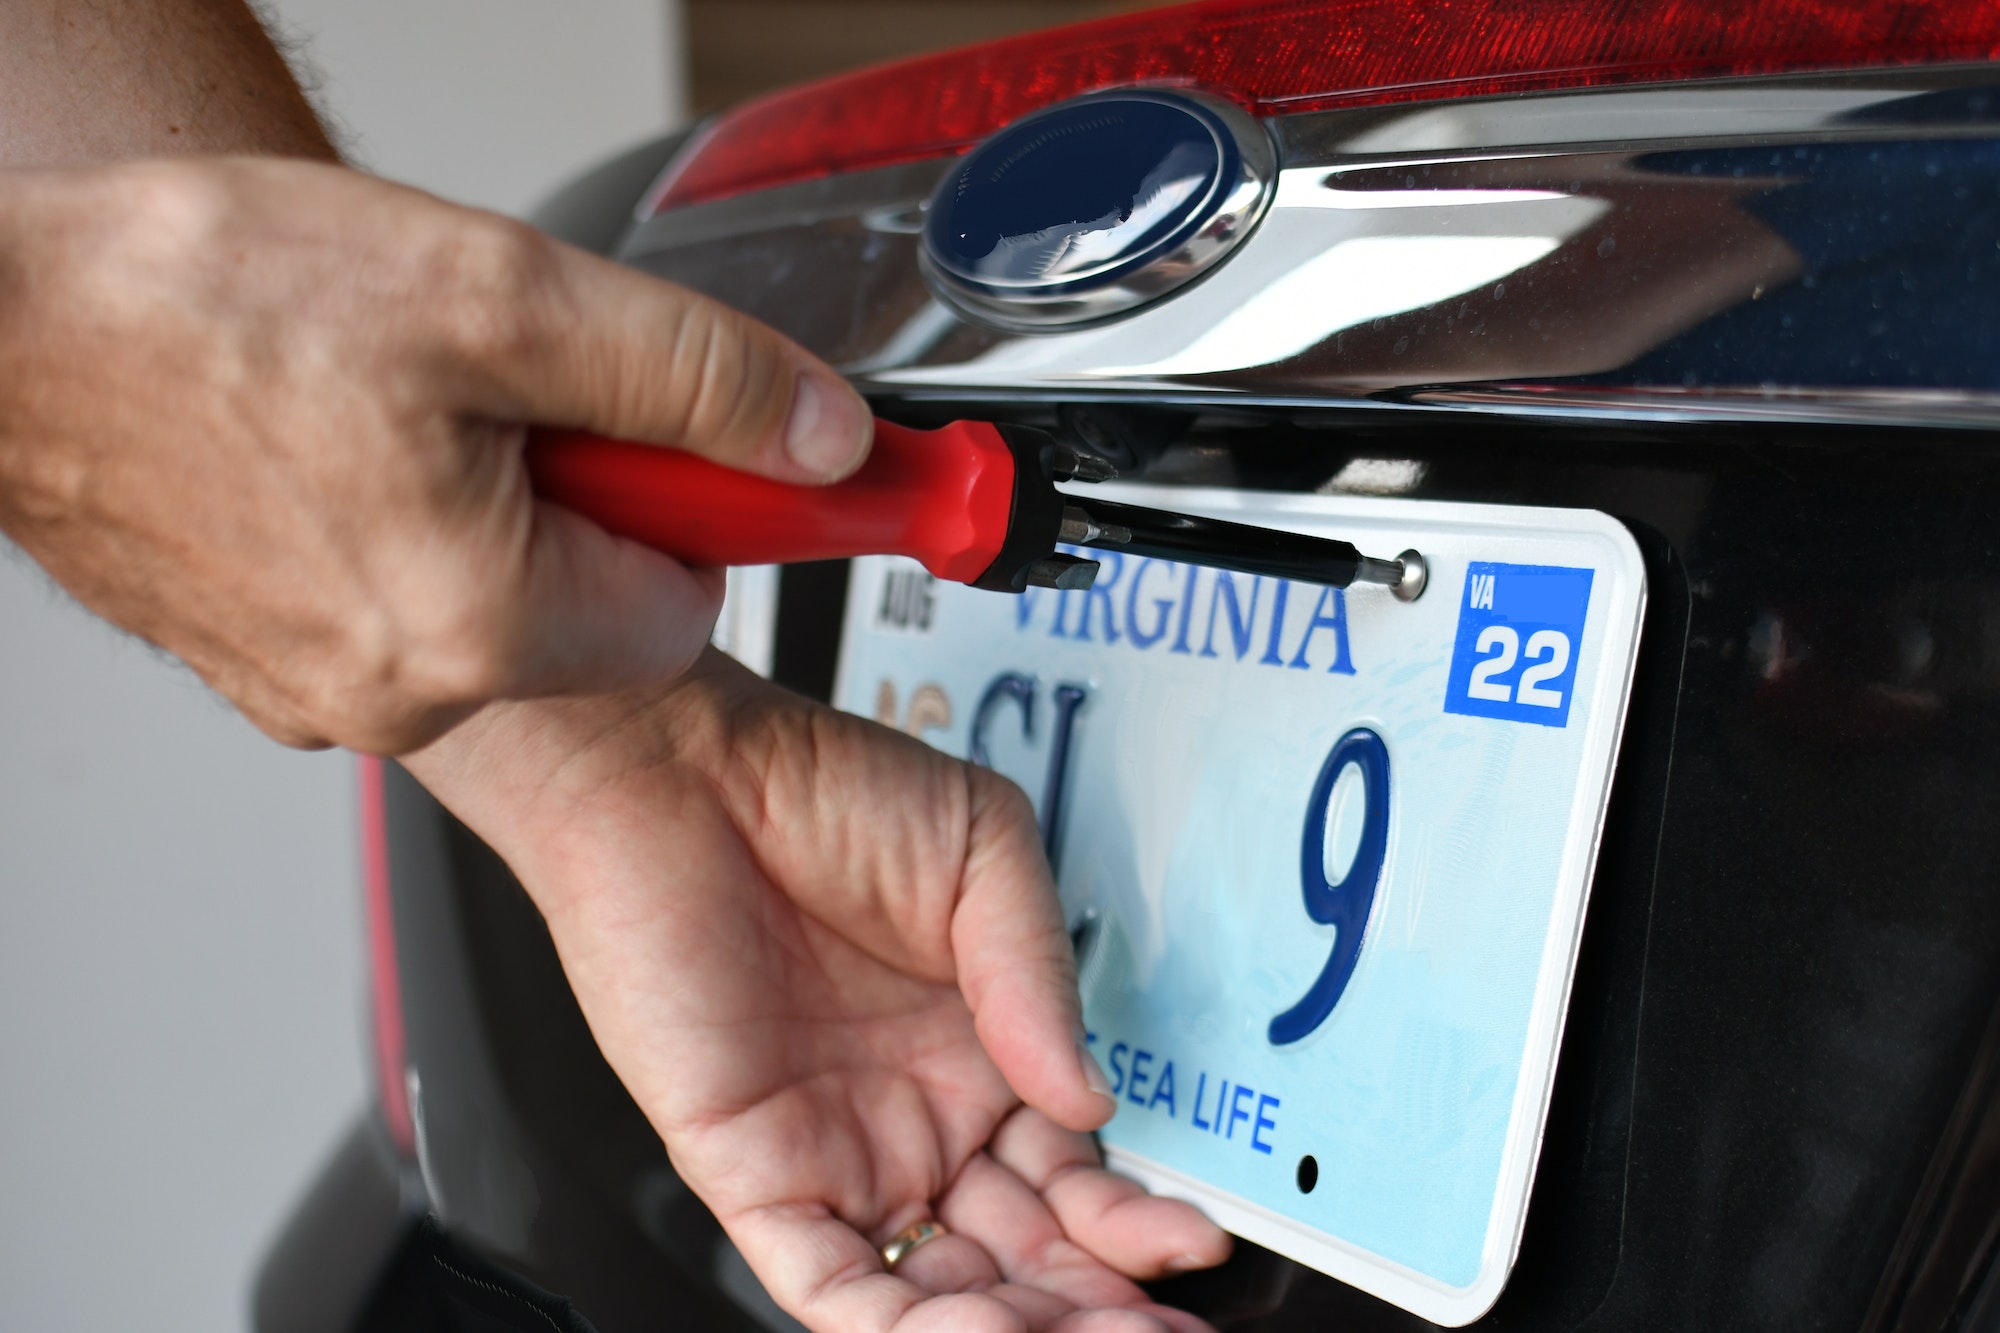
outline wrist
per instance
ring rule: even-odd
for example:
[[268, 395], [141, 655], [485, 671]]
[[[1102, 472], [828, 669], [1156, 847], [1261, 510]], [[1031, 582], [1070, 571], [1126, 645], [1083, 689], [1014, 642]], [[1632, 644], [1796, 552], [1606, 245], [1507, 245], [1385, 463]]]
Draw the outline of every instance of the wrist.
[[508, 843], [540, 844], [590, 811], [619, 806], [628, 787], [648, 784], [670, 769], [707, 784], [726, 781], [729, 764], [742, 758], [743, 738], [774, 705], [817, 708], [763, 681], [712, 647], [683, 675], [673, 681], [615, 693], [500, 702], [487, 705], [434, 742], [404, 757], [402, 763], [455, 815], [505, 853]]

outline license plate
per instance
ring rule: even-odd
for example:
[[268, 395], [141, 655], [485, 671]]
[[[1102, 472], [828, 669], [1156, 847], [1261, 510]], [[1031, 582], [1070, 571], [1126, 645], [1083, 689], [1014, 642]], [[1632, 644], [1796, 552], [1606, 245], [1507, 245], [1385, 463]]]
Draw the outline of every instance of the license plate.
[[1107, 485], [1093, 495], [1351, 540], [1372, 555], [1419, 549], [1430, 564], [1430, 588], [1413, 604], [1373, 587], [1336, 590], [1109, 554], [1089, 593], [1034, 591], [1018, 599], [935, 582], [907, 560], [860, 560], [851, 583], [836, 702], [1006, 772], [1034, 796], [1078, 949], [1087, 1031], [1121, 1103], [1101, 1137], [1111, 1164], [1160, 1193], [1190, 1199], [1227, 1229], [1441, 1324], [1468, 1324], [1498, 1299], [1519, 1248], [1646, 598], [1643, 559], [1622, 525], [1591, 511]]

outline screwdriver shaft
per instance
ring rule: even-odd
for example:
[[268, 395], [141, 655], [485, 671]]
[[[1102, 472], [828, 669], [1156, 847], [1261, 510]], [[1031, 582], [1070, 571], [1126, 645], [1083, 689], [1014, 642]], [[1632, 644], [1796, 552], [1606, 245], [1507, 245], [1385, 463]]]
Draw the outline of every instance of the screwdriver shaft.
[[[1361, 571], [1364, 558], [1356, 547], [1346, 542], [1071, 495], [1070, 504], [1083, 510], [1103, 534], [1083, 543], [1101, 549], [1342, 588], [1349, 586]], [[1130, 532], [1130, 539], [1119, 543], [1109, 535], [1117, 528]]]

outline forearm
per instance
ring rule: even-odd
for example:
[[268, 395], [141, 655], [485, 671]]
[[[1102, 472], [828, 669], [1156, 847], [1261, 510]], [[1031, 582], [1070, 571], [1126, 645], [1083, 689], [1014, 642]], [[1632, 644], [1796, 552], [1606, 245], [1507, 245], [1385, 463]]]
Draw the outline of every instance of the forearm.
[[244, 0], [0, 0], [0, 167], [76, 165], [148, 157], [227, 153], [333, 158], [337, 155], [283, 59]]

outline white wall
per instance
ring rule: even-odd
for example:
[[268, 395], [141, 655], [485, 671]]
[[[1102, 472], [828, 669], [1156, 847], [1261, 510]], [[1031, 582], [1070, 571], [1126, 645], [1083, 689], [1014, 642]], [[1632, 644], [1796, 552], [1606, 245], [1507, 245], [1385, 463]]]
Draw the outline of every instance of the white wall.
[[320, 103], [332, 109], [358, 160], [377, 172], [471, 203], [519, 213], [562, 177], [681, 118], [686, 100], [678, 3], [657, 0], [269, 0], [283, 28], [304, 41], [309, 64], [326, 80]]
[[[365, 1095], [362, 972], [350, 760], [340, 755], [295, 755], [265, 741], [183, 671], [79, 611], [23, 557], [0, 542], [0, 1328], [56, 1333], [241, 1329], [250, 1273], [258, 1255]], [[670, 0], [282, 0], [278, 7], [326, 78], [321, 95], [351, 130], [364, 160], [386, 173], [467, 201], [518, 211], [555, 180], [665, 125], [683, 100]]]

